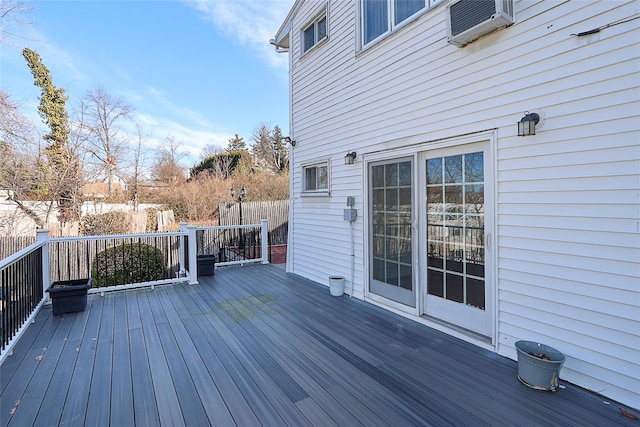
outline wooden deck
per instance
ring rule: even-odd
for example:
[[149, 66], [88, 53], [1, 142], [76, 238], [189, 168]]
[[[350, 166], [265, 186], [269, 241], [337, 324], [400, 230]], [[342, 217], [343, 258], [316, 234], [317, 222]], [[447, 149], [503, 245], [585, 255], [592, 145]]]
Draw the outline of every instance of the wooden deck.
[[557, 393], [533, 391], [517, 382], [517, 363], [350, 297], [331, 297], [327, 288], [269, 265], [220, 268], [213, 277], [204, 278], [199, 285], [175, 285], [90, 296], [86, 312], [53, 317], [50, 308], [45, 308], [1, 368], [0, 420], [2, 426], [107, 426], [208, 426], [305, 426], [510, 425], [567, 425], [586, 426], [637, 425], [620, 413], [615, 403], [605, 404], [603, 398], [568, 384]]

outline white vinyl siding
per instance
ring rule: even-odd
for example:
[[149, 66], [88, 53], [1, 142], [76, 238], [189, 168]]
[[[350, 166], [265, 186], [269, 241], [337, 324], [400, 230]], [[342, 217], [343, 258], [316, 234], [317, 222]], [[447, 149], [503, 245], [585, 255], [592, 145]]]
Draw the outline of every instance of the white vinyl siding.
[[[635, 16], [635, 2], [515, 2], [516, 24], [478, 39], [463, 49], [446, 44], [445, 7], [435, 7], [398, 31], [360, 52], [360, 2], [331, 1], [331, 46], [301, 60], [301, 42], [293, 40], [291, 64], [292, 121], [297, 141], [292, 168], [293, 255], [291, 271], [324, 284], [334, 274], [347, 277], [347, 293], [353, 284], [355, 297], [363, 298], [365, 282], [364, 223], [365, 163], [368, 155], [410, 147], [425, 151], [447, 138], [495, 129], [495, 193], [496, 331], [493, 344], [498, 353], [515, 359], [514, 343], [519, 339], [538, 340], [562, 351], [567, 356], [562, 378], [634, 406], [640, 401], [640, 265], [639, 206], [640, 125], [638, 121], [640, 61], [638, 57], [638, 20], [615, 25], [587, 37], [570, 36]], [[331, 196], [322, 199], [299, 197], [303, 191], [302, 165], [331, 156]], [[545, 114], [535, 136], [517, 137], [517, 124], [525, 111], [540, 110]], [[305, 1], [296, 15], [298, 28], [314, 16], [321, 2]], [[342, 219], [346, 196], [355, 196], [358, 219], [353, 225]], [[350, 233], [355, 234], [355, 269], [351, 283]], [[356, 165], [344, 165], [344, 152], [357, 151]]]

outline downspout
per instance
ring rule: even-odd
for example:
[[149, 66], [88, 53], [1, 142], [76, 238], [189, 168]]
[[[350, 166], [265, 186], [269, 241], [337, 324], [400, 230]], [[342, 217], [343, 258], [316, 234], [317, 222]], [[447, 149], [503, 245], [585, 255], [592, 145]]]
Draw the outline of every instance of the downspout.
[[[289, 222], [287, 242], [287, 260], [285, 268], [287, 272], [294, 272], [294, 228], [293, 214], [295, 201], [294, 192], [294, 177], [295, 153], [294, 147], [292, 144], [289, 151], [289, 173], [290, 177], [289, 190], [290, 197], [289, 216]], [[295, 134], [293, 120], [293, 106], [292, 84], [293, 80], [292, 73], [292, 55], [289, 53], [289, 113], [290, 117], [289, 122], [289, 134], [292, 140], [295, 140]]]
[[349, 293], [349, 297], [353, 297], [354, 289], [355, 263], [355, 221], [350, 222], [351, 236], [351, 272], [350, 276], [351, 286], [351, 292]]
[[[285, 268], [287, 272], [293, 272], [293, 264], [294, 260], [293, 256], [294, 252], [293, 248], [294, 244], [293, 235], [294, 237], [294, 223], [293, 219], [294, 197], [293, 173], [294, 157], [294, 145], [292, 144], [289, 150], [289, 170], [290, 178], [289, 187], [290, 201], [288, 217], [288, 231], [287, 242], [286, 259], [287, 259]], [[291, 140], [295, 140], [295, 134], [293, 129], [292, 100], [292, 58], [289, 54], [289, 68], [288, 72], [289, 82], [289, 135]], [[278, 45], [275, 39], [272, 39], [268, 42], [275, 47], [277, 53], [289, 53], [289, 48]]]

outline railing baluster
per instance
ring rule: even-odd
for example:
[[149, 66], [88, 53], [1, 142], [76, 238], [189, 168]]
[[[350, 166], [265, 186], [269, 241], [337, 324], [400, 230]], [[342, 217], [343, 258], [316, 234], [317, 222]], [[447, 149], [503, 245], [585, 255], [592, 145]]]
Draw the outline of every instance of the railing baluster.
[[0, 346], [0, 362], [6, 357], [13, 343], [26, 328], [26, 322], [35, 315], [35, 310], [43, 301], [44, 294], [43, 290], [42, 247], [47, 242], [39, 241], [14, 255], [0, 262], [0, 338], [2, 342]]

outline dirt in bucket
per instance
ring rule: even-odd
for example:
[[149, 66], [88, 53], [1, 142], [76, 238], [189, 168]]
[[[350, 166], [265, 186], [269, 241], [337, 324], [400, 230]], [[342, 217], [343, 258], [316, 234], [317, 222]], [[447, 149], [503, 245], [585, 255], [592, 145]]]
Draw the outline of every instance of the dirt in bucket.
[[551, 358], [547, 355], [543, 353], [541, 353], [529, 352], [528, 354], [534, 357], [544, 360], [551, 360]]

